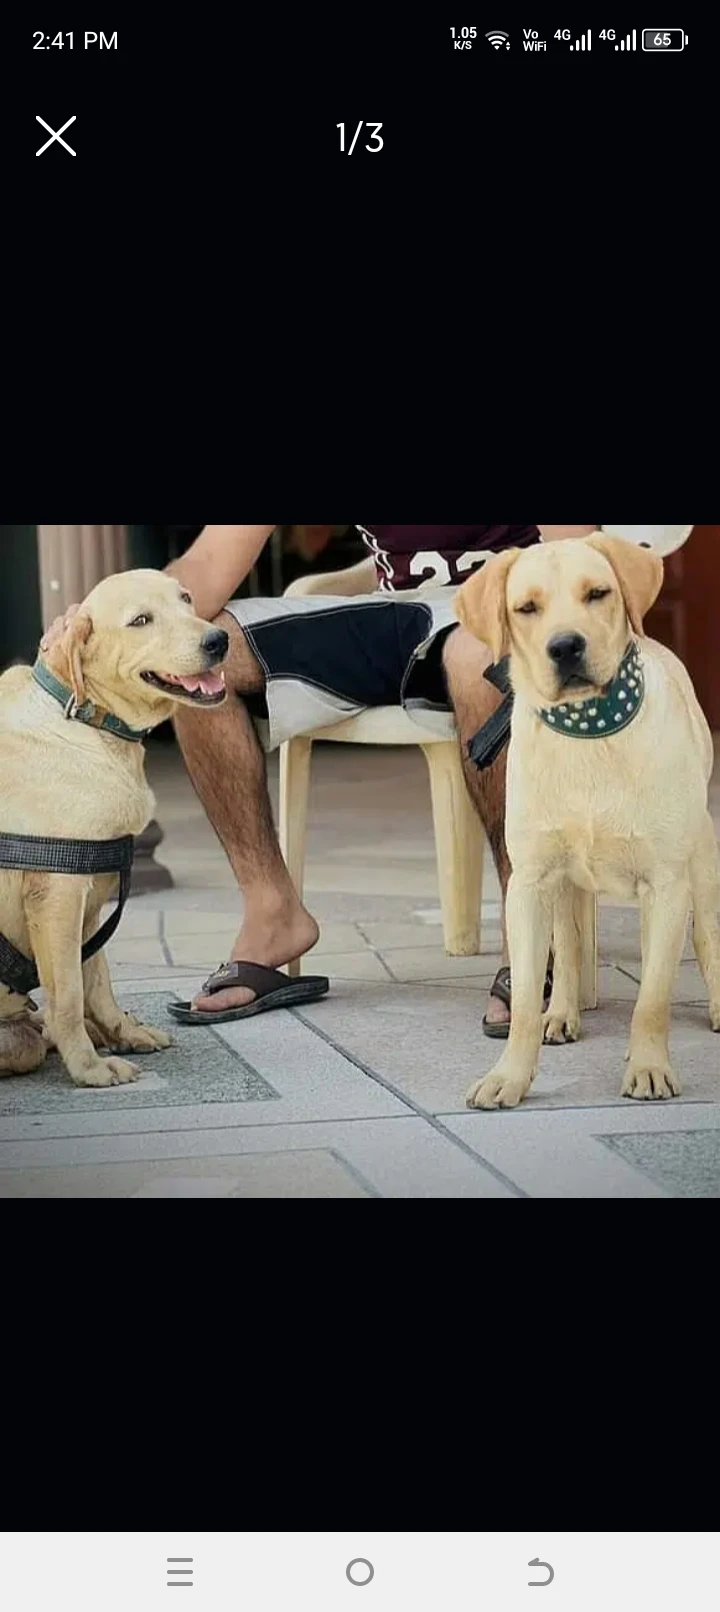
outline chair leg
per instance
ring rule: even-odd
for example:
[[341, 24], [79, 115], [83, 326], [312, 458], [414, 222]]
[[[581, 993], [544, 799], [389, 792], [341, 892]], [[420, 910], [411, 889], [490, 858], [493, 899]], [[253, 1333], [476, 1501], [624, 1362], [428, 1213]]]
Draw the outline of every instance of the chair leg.
[[480, 928], [485, 840], [484, 831], [470, 799], [464, 776], [459, 744], [452, 742], [423, 746], [430, 776], [440, 896], [443, 919], [445, 948], [450, 956], [474, 956], [481, 952]]
[[598, 1005], [598, 903], [596, 897], [590, 892], [575, 890], [576, 918], [581, 938], [581, 964], [580, 1005], [581, 1011], [595, 1010]]
[[[303, 900], [307, 825], [312, 755], [312, 737], [298, 737], [282, 745], [280, 755], [279, 818], [279, 840], [282, 853], [299, 897]], [[287, 966], [288, 977], [297, 978], [301, 973], [301, 961], [297, 960]]]

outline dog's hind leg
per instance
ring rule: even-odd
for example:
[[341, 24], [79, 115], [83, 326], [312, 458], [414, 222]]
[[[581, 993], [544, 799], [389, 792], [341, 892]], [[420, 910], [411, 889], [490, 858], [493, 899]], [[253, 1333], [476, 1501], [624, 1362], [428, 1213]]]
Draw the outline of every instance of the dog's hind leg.
[[544, 1016], [544, 1039], [546, 1043], [559, 1044], [578, 1041], [581, 1032], [580, 991], [582, 956], [582, 935], [578, 920], [578, 909], [575, 887], [568, 881], [561, 888], [556, 898], [554, 912], [554, 954], [553, 989], [548, 1009]]
[[0, 1020], [0, 1077], [15, 1074], [23, 1074], [35, 1072], [45, 1060], [47, 1048], [43, 1038], [27, 1019], [18, 1018], [14, 1020]]
[[708, 988], [710, 1003], [710, 1018], [713, 1030], [720, 1033], [720, 858], [712, 820], [708, 812], [704, 822], [700, 842], [690, 865], [693, 907], [693, 927], [696, 956]]
[[44, 1061], [47, 1049], [39, 1032], [40, 1026], [35, 1026], [29, 1016], [30, 998], [18, 995], [0, 982], [0, 1076], [34, 1072]]

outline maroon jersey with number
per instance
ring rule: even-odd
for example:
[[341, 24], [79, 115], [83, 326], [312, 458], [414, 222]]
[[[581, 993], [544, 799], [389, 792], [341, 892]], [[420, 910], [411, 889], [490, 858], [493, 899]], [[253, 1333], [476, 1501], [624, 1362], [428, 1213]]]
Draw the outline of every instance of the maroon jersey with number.
[[434, 582], [439, 586], [460, 585], [492, 555], [510, 547], [525, 547], [540, 541], [539, 528], [533, 525], [370, 525], [359, 527], [375, 559], [380, 591], [393, 592], [419, 588], [423, 583]]

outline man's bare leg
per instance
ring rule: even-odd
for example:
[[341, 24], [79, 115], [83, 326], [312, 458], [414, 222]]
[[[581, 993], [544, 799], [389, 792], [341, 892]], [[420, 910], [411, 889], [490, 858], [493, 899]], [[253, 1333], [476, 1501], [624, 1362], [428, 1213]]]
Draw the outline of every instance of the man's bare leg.
[[[177, 735], [192, 782], [228, 856], [245, 899], [245, 916], [232, 958], [279, 967], [311, 950], [319, 936], [318, 925], [300, 902], [280, 853], [267, 787], [265, 759], [241, 696], [263, 691], [264, 674], [235, 618], [223, 611], [217, 621], [231, 636], [226, 674], [230, 694], [226, 706], [211, 715], [184, 707], [176, 715]], [[447, 639], [443, 656], [449, 688], [464, 748], [500, 705], [502, 696], [483, 676], [492, 662], [492, 653], [459, 626]], [[469, 760], [465, 768], [468, 787], [490, 842], [503, 896], [503, 961], [508, 961], [504, 904], [510, 870], [504, 835], [506, 751], [492, 767], [481, 773]], [[236, 988], [207, 998], [199, 997], [194, 1005], [212, 1013], [247, 1004], [255, 994], [250, 989]], [[509, 1016], [503, 1004], [492, 998], [487, 1012], [490, 1022], [505, 1022]]]
[[[319, 927], [298, 898], [279, 849], [267, 786], [265, 759], [242, 695], [263, 692], [264, 674], [235, 618], [223, 611], [216, 622], [230, 634], [230, 648], [226, 670], [229, 693], [227, 704], [212, 714], [181, 707], [175, 718], [177, 736], [191, 780], [230, 861], [244, 897], [245, 908], [242, 926], [231, 958], [277, 968], [304, 955], [318, 942]], [[248, 1004], [256, 994], [248, 988], [236, 988], [208, 997], [198, 997], [194, 1005], [203, 1011], [218, 1012]]]
[[[502, 911], [503, 963], [509, 963], [505, 914], [505, 901], [511, 870], [505, 839], [505, 822], [507, 747], [491, 768], [481, 771], [467, 757], [467, 746], [500, 705], [504, 697], [483, 676], [493, 663], [493, 656], [488, 648], [459, 626], [448, 637], [444, 647], [443, 658], [448, 687], [460, 734], [466, 779], [471, 798], [482, 821], [492, 852], [502, 892]], [[486, 1010], [489, 1023], [509, 1023], [510, 1015], [504, 1004], [492, 997]]]

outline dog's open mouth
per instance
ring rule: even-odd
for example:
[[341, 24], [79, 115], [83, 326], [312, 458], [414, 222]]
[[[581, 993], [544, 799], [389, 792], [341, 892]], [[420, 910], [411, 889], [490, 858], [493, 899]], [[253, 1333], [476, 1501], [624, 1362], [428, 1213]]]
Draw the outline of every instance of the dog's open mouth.
[[186, 699], [195, 704], [210, 706], [222, 704], [227, 692], [224, 673], [220, 671], [206, 671], [199, 674], [181, 676], [169, 673], [159, 674], [152, 672], [141, 672], [142, 679], [174, 699]]
[[590, 688], [594, 686], [589, 676], [586, 672], [574, 672], [564, 679], [562, 683], [562, 687], [563, 693], [569, 689]]

